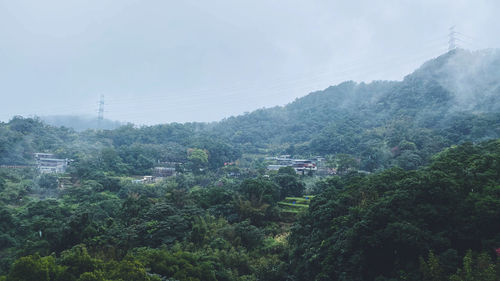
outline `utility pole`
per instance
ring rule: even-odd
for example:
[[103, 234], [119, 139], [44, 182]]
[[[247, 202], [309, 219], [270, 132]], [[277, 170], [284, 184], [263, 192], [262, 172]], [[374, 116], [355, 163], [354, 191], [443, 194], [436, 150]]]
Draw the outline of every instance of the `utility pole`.
[[457, 48], [456, 41], [456, 36], [457, 32], [455, 30], [455, 26], [453, 26], [449, 28], [449, 42], [448, 40], [449, 46], [449, 51], [455, 50]]
[[100, 97], [98, 111], [98, 128], [101, 129], [102, 127], [102, 123], [104, 112], [104, 95], [101, 95]]

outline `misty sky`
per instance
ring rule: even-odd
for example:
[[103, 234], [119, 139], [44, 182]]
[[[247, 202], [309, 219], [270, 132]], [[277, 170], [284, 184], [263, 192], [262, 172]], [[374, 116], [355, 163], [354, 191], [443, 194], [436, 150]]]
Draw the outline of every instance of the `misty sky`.
[[195, 121], [213, 121], [259, 108], [285, 104], [312, 91], [320, 90], [346, 80], [364, 81], [401, 79], [425, 61], [447, 51], [448, 27], [456, 25], [459, 46], [468, 49], [498, 48], [500, 44], [500, 1], [431, 0], [427, 1], [394, 0], [374, 1], [256, 1], [240, 1], [100, 0], [46, 1], [0, 0], [0, 92], [1, 102], [0, 121], [7, 121], [14, 115], [33, 116], [73, 114], [97, 116], [98, 99], [102, 93], [105, 97], [105, 118], [144, 124]]

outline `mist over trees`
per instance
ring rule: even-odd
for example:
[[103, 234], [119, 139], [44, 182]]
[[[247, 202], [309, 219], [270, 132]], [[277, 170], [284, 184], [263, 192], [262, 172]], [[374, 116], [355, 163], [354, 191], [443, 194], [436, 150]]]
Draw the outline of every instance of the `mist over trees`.
[[100, 120], [96, 117], [86, 116], [58, 115], [50, 115], [48, 116], [41, 116], [40, 119], [45, 123], [57, 127], [64, 127], [73, 129], [78, 132], [83, 131], [89, 129], [105, 129], [110, 130], [115, 129], [125, 124], [122, 122], [105, 119]]
[[403, 168], [415, 168], [427, 162], [429, 157], [452, 144], [500, 137], [500, 122], [499, 105], [500, 90], [498, 79], [500, 56], [498, 50], [490, 50], [473, 52], [457, 49], [428, 62], [399, 82], [376, 81], [368, 84], [364, 83], [346, 82], [308, 95], [285, 106], [258, 110], [242, 116], [231, 117], [222, 121], [215, 126], [214, 131], [227, 138], [232, 142], [253, 151], [271, 148], [272, 153], [304, 155], [348, 154], [361, 160], [361, 169], [372, 171], [393, 166], [407, 165]]
[[[345, 82], [308, 95], [285, 106], [259, 110], [213, 123], [176, 123], [147, 126], [124, 125], [114, 129], [86, 129], [52, 126], [37, 118], [14, 117], [0, 126], [0, 280], [181, 280], [453, 280], [500, 280], [500, 229], [498, 223], [500, 216], [500, 54], [498, 50], [472, 52], [456, 49], [428, 62], [401, 81]], [[299, 174], [291, 167], [268, 171], [266, 157], [284, 154], [297, 158], [322, 157], [327, 168], [336, 174], [322, 177], [309, 173]], [[39, 174], [32, 154], [37, 152], [53, 153], [56, 157], [72, 159], [68, 169], [62, 174]], [[149, 181], [144, 176], [153, 175], [155, 167], [167, 168], [171, 174], [160, 181]]]

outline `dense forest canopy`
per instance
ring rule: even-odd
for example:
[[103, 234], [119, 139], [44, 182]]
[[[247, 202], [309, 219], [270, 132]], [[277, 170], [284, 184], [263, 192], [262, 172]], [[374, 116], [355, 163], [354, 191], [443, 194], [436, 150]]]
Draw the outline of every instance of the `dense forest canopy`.
[[[308, 95], [285, 106], [259, 110], [213, 123], [176, 123], [147, 126], [124, 125], [112, 130], [84, 130], [48, 125], [40, 119], [17, 116], [0, 125], [0, 280], [273, 280], [500, 280], [500, 103], [500, 54], [498, 50], [472, 52], [456, 49], [426, 63], [401, 81], [345, 82]], [[299, 174], [291, 167], [267, 170], [266, 157], [284, 154], [297, 158], [325, 158], [324, 164], [337, 174], [323, 177], [312, 172]], [[40, 173], [33, 153], [41, 152], [69, 162], [65, 173]], [[161, 182], [147, 180], [156, 170], [170, 173]]]
[[[422, 274], [430, 274], [436, 280], [444, 280], [445, 276], [453, 275], [461, 264], [461, 258], [470, 250], [478, 252], [485, 251], [492, 255], [498, 247], [500, 236], [500, 226], [496, 223], [500, 217], [500, 141], [496, 140], [474, 146], [470, 143], [448, 149], [436, 155], [429, 166], [415, 171], [406, 171], [396, 168], [368, 176], [352, 175], [342, 178], [331, 178], [322, 183], [324, 190], [312, 203], [308, 211], [293, 228], [290, 239], [292, 262], [297, 277], [301, 280], [399, 280], [422, 280]], [[430, 252], [439, 262], [435, 265], [425, 264]], [[422, 271], [422, 266], [439, 266], [432, 272]], [[493, 279], [476, 278], [471, 280], [497, 280], [493, 273]]]

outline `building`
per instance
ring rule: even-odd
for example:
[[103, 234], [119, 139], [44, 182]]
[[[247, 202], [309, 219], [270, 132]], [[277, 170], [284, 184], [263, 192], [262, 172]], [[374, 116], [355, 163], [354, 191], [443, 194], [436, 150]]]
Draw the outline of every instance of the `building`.
[[267, 166], [268, 171], [269, 170], [278, 170], [283, 167], [291, 167], [297, 172], [295, 173], [300, 173], [304, 174], [305, 172], [312, 171], [316, 171], [317, 167], [315, 161], [306, 159], [293, 159], [288, 157], [288, 155], [283, 155], [279, 157], [269, 158], [270, 159], [266, 158], [268, 160], [273, 160], [278, 164], [272, 164]]
[[271, 164], [273, 165], [268, 165], [267, 168], [269, 170], [274, 170], [276, 171], [283, 167], [289, 167], [286, 165], [279, 165]]
[[153, 176], [144, 176], [142, 182], [143, 180], [143, 183], [147, 184], [151, 184], [155, 182], [155, 177]]
[[153, 184], [163, 179], [164, 178], [152, 176], [143, 176], [143, 178], [141, 179], [136, 179], [132, 180], [132, 183], [141, 184]]
[[69, 164], [71, 160], [67, 159], [63, 159], [55, 158], [54, 154], [50, 153], [34, 153], [34, 156], [37, 168], [38, 169], [40, 173], [64, 173]]
[[153, 172], [153, 176], [158, 177], [165, 177], [174, 176], [176, 173], [176, 169], [171, 167], [154, 167]]
[[303, 173], [307, 171], [315, 171], [317, 170], [316, 163], [315, 164], [312, 160], [298, 159], [294, 159], [292, 165], [292, 166], [298, 174], [299, 173]]

